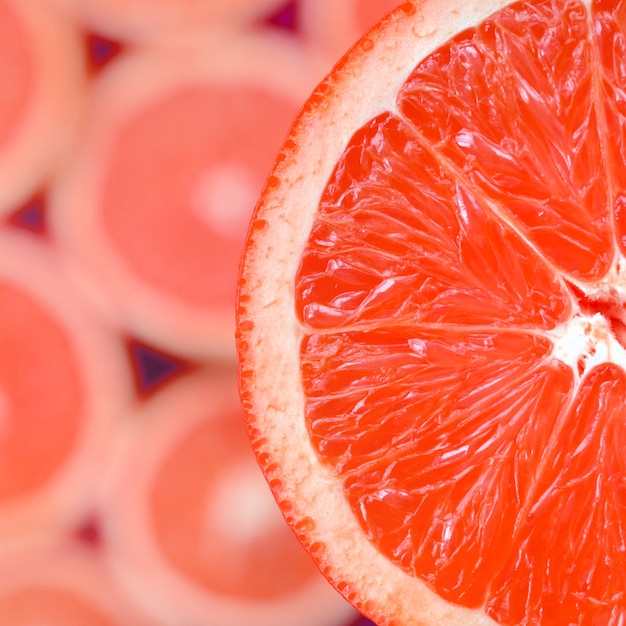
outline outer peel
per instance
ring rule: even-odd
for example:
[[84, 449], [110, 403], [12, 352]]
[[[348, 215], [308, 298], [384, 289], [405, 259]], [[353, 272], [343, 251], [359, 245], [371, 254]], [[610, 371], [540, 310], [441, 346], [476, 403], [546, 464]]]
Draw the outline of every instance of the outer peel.
[[440, 599], [425, 584], [398, 569], [368, 543], [344, 497], [337, 477], [320, 464], [309, 442], [303, 414], [304, 400], [301, 390], [299, 348], [304, 332], [295, 316], [294, 280], [323, 188], [353, 131], [383, 110], [395, 110], [395, 96], [416, 63], [466, 27], [473, 26], [508, 3], [501, 0], [470, 2], [434, 0], [426, 2], [407, 2], [362, 39], [317, 88], [298, 117], [263, 194], [251, 224], [241, 272], [238, 317], [238, 341], [241, 394], [256, 455], [285, 516], [331, 583], [362, 612], [381, 625], [456, 624], [467, 626], [494, 623], [481, 612], [460, 608]]

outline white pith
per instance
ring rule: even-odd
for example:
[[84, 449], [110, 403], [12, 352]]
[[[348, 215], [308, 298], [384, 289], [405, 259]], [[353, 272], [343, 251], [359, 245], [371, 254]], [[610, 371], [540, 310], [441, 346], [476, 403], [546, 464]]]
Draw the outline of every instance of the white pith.
[[553, 343], [552, 355], [576, 371], [580, 367], [583, 373], [601, 363], [610, 362], [618, 365], [626, 371], [626, 352], [614, 335], [606, 318], [600, 313], [589, 315], [578, 313], [548, 334]]
[[[578, 380], [594, 367], [603, 363], [613, 363], [626, 371], [626, 350], [623, 344], [624, 337], [619, 337], [612, 327], [610, 319], [603, 312], [586, 312], [575, 306], [570, 317], [566, 321], [547, 333], [553, 345], [552, 356], [569, 366]], [[590, 301], [610, 305], [615, 316], [621, 323], [626, 320], [623, 308], [626, 298], [626, 263], [623, 255], [618, 254], [608, 274], [600, 280], [592, 284], [578, 284], [577, 286]]]
[[[296, 319], [293, 288], [294, 278], [317, 210], [319, 196], [353, 131], [384, 110], [395, 110], [395, 95], [416, 63], [465, 27], [473, 26], [508, 3], [502, 0], [430, 0], [412, 3], [416, 13], [402, 17], [399, 11], [359, 44], [318, 93], [325, 93], [321, 103], [305, 108], [291, 134], [295, 151], [278, 163], [250, 228], [250, 242], [242, 269], [242, 291], [247, 299], [240, 302], [239, 337], [244, 408], [260, 435], [254, 444], [278, 501], [287, 504], [284, 515], [295, 528], [309, 520], [314, 520], [304, 533], [314, 555], [324, 573], [357, 607], [380, 625], [455, 625], [472, 626], [495, 623], [480, 610], [471, 610], [452, 605], [433, 593], [425, 584], [401, 571], [364, 539], [363, 532], [346, 501], [338, 477], [321, 465], [311, 446], [303, 415], [304, 398], [301, 388], [299, 349], [305, 331]], [[626, 353], [601, 314], [585, 314], [574, 308], [571, 319], [548, 333], [554, 347], [551, 355], [578, 371], [580, 358], [584, 360], [584, 373], [599, 362], [610, 361], [626, 368]], [[387, 605], [395, 608], [392, 616], [385, 613]], [[609, 294], [609, 284], [598, 288]], [[586, 294], [591, 297], [601, 296], [600, 292]]]

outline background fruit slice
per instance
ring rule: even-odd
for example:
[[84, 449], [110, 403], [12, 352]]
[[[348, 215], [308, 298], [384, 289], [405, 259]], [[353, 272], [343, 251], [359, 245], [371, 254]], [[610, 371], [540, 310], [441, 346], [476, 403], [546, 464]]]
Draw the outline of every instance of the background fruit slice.
[[[104, 534], [108, 539], [108, 558], [120, 579], [159, 623], [210, 624], [234, 626], [250, 624], [287, 626], [296, 623], [324, 626], [344, 624], [356, 616], [350, 607], [327, 583], [285, 525], [250, 451], [239, 407], [234, 371], [205, 370], [172, 383], [133, 415], [101, 509], [104, 513]], [[124, 479], [132, 474], [132, 483]]]
[[160, 0], [156, 2], [148, 0], [58, 0], [75, 13], [80, 21], [89, 29], [115, 38], [134, 43], [161, 42], [166, 39], [183, 38], [197, 32], [251, 26], [277, 11], [284, 0], [193, 0], [182, 3], [175, 0]]
[[[151, 3], [147, 16], [138, 3], [67, 3], [62, 0], [8, 0], [0, 6], [0, 72], [6, 87], [0, 106], [0, 205], [6, 192], [6, 210], [0, 207], [0, 623], [6, 626], [44, 623], [56, 626], [188, 626], [243, 623], [325, 626], [361, 623], [355, 611], [332, 590], [286, 528], [250, 453], [237, 407], [232, 337], [235, 276], [247, 213], [236, 236], [220, 213], [203, 215], [201, 208], [225, 201], [251, 210], [291, 117], [323, 69], [293, 32], [282, 38], [270, 24], [290, 18], [275, 2], [223, 3], [226, 14], [202, 21], [190, 3]], [[118, 248], [102, 256], [104, 273], [94, 272], [85, 259], [98, 258], [100, 226], [85, 228], [92, 184], [104, 178], [108, 164], [102, 146], [138, 149], [115, 132], [123, 127], [156, 147], [158, 160], [175, 148], [177, 159], [166, 164], [175, 173], [185, 170], [185, 145], [190, 146], [191, 178], [218, 152], [238, 163], [218, 163], [198, 187], [198, 223], [213, 225], [217, 236], [200, 241], [213, 247], [209, 255], [197, 254], [197, 262], [224, 262], [212, 278], [207, 307], [197, 319], [189, 310], [205, 306], [192, 298], [206, 277], [206, 268], [192, 268], [181, 291], [189, 303], [170, 307], [171, 263], [158, 258], [152, 281], [118, 279], [129, 271]], [[174, 430], [187, 424], [174, 409], [183, 394], [173, 390], [208, 352], [212, 359], [210, 373], [199, 377], [220, 403], [229, 388], [229, 415], [215, 427], [235, 451], [216, 450], [213, 429], [203, 424], [189, 434]], [[154, 219], [130, 208], [131, 226], [119, 216], [118, 239], [135, 239], [145, 248], [133, 260], [144, 262], [152, 240], [140, 234]], [[60, 172], [67, 198], [79, 197], [68, 231], [58, 226], [68, 208], [49, 190], [50, 178]], [[162, 193], [165, 179], [149, 167], [143, 168], [150, 192]], [[181, 138], [172, 129], [160, 145], [161, 114], [187, 130]], [[157, 485], [150, 494], [146, 482], [133, 485], [139, 466]], [[183, 248], [198, 239], [196, 227], [179, 233]], [[64, 246], [74, 235], [87, 252], [84, 258]], [[170, 415], [157, 426], [161, 398], [169, 398]], [[172, 502], [189, 515], [173, 519], [168, 509]], [[123, 153], [111, 179], [130, 166]], [[162, 432], [159, 450], [151, 446], [152, 429]], [[207, 497], [213, 502], [209, 516], [198, 510]], [[218, 2], [207, 2], [201, 11], [221, 11]], [[210, 122], [225, 111], [231, 125]], [[129, 207], [124, 192], [109, 201]], [[114, 473], [118, 453], [129, 463]], [[154, 619], [148, 620], [136, 606], [143, 603]], [[129, 565], [116, 579], [108, 570]], [[74, 168], [72, 149], [85, 162]], [[67, 160], [76, 177], [65, 179]], [[183, 223], [179, 212], [166, 226]], [[208, 482], [216, 485], [210, 495], [202, 492]], [[107, 487], [120, 497], [104, 499]], [[132, 517], [145, 503], [147, 515]], [[199, 545], [211, 559], [198, 558]], [[168, 247], [160, 255], [179, 256]], [[212, 536], [222, 539], [219, 553]]]
[[440, 624], [620, 623], [626, 614], [622, 597], [624, 498], [622, 463], [613, 442], [621, 440], [626, 352], [621, 341], [624, 257], [617, 253], [614, 202], [620, 195], [604, 110], [621, 119], [600, 86], [599, 52], [621, 42], [621, 29], [614, 36], [605, 6], [530, 0], [503, 8], [504, 3], [456, 4], [442, 18], [440, 2], [406, 4], [359, 43], [311, 97], [294, 126], [251, 224], [240, 282], [239, 337], [242, 394], [257, 455], [293, 527], [337, 588], [380, 624]]
[[0, 215], [6, 214], [39, 190], [65, 153], [74, 135], [77, 118], [82, 106], [85, 84], [83, 55], [77, 27], [51, 3], [28, 0], [18, 2], [14, 0], [2, 0], [0, 7], [0, 78], [6, 87], [0, 100]]
[[183, 46], [155, 49], [125, 56], [104, 73], [94, 89], [82, 137], [69, 167], [63, 171], [50, 195], [51, 230], [72, 269], [88, 282], [105, 313], [134, 336], [195, 357], [232, 349], [233, 319], [236, 277], [241, 245], [253, 206], [292, 116], [317, 77], [316, 64], [289, 38], [263, 35], [229, 39], [213, 37], [209, 43], [189, 42]]
[[[2, 364], [0, 368], [1, 425], [0, 432], [0, 537], [15, 538], [43, 527], [56, 528], [71, 525], [89, 499], [93, 470], [105, 457], [122, 399], [130, 393], [122, 350], [74, 288], [52, 252], [30, 236], [8, 232], [0, 234], [0, 315]], [[111, 385], [117, 390], [113, 398], [110, 392]]]
[[51, 626], [150, 626], [150, 622], [129, 603], [96, 555], [82, 549], [81, 547], [57, 538], [45, 537], [19, 545], [13, 545], [8, 551], [5, 547], [0, 549], [0, 619], [5, 626], [28, 626], [32, 624], [45, 624]]

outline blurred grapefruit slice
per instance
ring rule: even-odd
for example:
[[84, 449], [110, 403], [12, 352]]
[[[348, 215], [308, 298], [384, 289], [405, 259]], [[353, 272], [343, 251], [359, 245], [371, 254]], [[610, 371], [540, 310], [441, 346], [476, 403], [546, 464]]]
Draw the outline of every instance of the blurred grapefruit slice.
[[175, 0], [60, 0], [90, 29], [128, 42], [139, 43], [159, 43], [166, 39], [184, 38], [195, 32], [204, 32], [210, 35], [212, 31], [224, 29], [232, 30], [251, 25], [276, 11], [285, 0], [189, 0], [182, 2]]
[[50, 3], [33, 0], [1, 0], [0, 5], [0, 80], [4, 86], [0, 100], [0, 215], [5, 214], [24, 202], [43, 185], [71, 144], [83, 100], [84, 82], [84, 57], [76, 27]]
[[626, 80], [620, 67], [626, 23], [625, 3], [606, 0], [589, 4], [571, 0], [448, 2], [406, 2], [354, 47], [304, 105], [267, 184], [250, 227], [240, 278], [238, 329], [242, 399], [257, 457], [289, 521], [332, 583], [377, 624], [392, 626], [415, 624], [618, 625], [626, 620], [625, 578], [626, 474], [622, 451], [626, 413], [625, 270], [623, 227], [623, 92]]
[[46, 537], [25, 544], [0, 547], [0, 622], [5, 626], [34, 626], [39, 623], [48, 626], [150, 626], [151, 622], [136, 609], [122, 593], [102, 564], [93, 554], [59, 538]]
[[110, 391], [113, 386], [116, 390], [115, 398], [129, 398], [132, 390], [126, 382], [127, 375], [122, 348], [117, 349], [114, 336], [107, 331], [64, 275], [53, 253], [26, 235], [3, 233], [0, 237], [0, 414], [0, 537], [19, 537], [26, 533], [73, 524], [89, 497], [96, 469], [103, 462], [119, 408]]
[[106, 498], [102, 506], [108, 558], [120, 578], [136, 599], [163, 624], [214, 624], [218, 626], [246, 626], [251, 623], [261, 626], [326, 626], [347, 624], [356, 614], [319, 573], [314, 564], [286, 526], [250, 450], [241, 415], [234, 369], [217, 373], [204, 371], [172, 383], [133, 415], [118, 455], [117, 469], [110, 477]]
[[50, 225], [71, 270], [81, 274], [108, 315], [131, 334], [175, 352], [195, 356], [233, 350], [234, 310], [237, 270], [244, 235], [257, 196], [300, 101], [319, 75], [312, 60], [289, 39], [267, 36], [251, 36], [137, 53], [120, 58], [95, 84], [81, 144], [50, 194]]

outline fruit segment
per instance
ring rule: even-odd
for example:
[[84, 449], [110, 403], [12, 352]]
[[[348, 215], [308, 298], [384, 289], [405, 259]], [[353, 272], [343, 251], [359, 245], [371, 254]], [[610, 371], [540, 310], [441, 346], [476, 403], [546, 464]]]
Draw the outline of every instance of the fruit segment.
[[189, 37], [195, 33], [202, 35], [219, 29], [249, 26], [276, 11], [285, 0], [184, 0], [119, 0], [58, 0], [91, 29], [133, 43], [160, 43], [164, 40]]
[[594, 42], [600, 64], [599, 77], [603, 94], [601, 112], [604, 116], [607, 140], [604, 148], [608, 157], [608, 169], [607, 176], [613, 209], [617, 240], [621, 254], [626, 254], [626, 175], [624, 164], [626, 149], [626, 76], [622, 62], [624, 51], [624, 39], [626, 28], [626, 7], [623, 2], [607, 2], [597, 1], [592, 4], [595, 29], [595, 37]]
[[231, 350], [238, 263], [251, 212], [293, 115], [317, 76], [316, 66], [293, 41], [267, 34], [227, 39], [216, 35], [209, 43], [194, 42], [125, 55], [95, 85], [82, 139], [69, 166], [62, 172], [50, 198], [51, 228], [71, 269], [95, 286], [101, 307], [116, 324], [131, 324], [128, 332], [169, 349], [195, 357]]
[[571, 297], [555, 274], [509, 226], [488, 211], [483, 200], [461, 185], [454, 176], [416, 137], [410, 125], [388, 113], [373, 120], [355, 134], [340, 160], [324, 192], [296, 281], [296, 306], [305, 324], [315, 329], [385, 325], [417, 326], [438, 324], [484, 325], [550, 328], [568, 316]]
[[546, 450], [541, 476], [533, 486], [532, 505], [525, 510], [526, 524], [518, 526], [513, 539], [519, 549], [504, 559], [504, 566], [494, 582], [487, 609], [494, 618], [515, 623], [592, 623], [620, 624], [626, 614], [626, 602], [623, 596], [625, 586], [624, 505], [626, 501], [625, 466], [623, 453], [626, 389], [626, 378], [623, 370], [611, 363], [596, 367], [583, 382], [575, 402], [569, 409], [562, 425], [561, 437]]
[[[221, 373], [201, 371], [172, 383], [132, 415], [124, 443], [117, 456], [116, 467], [100, 508], [116, 512], [105, 517], [104, 532], [109, 541], [107, 559], [120, 581], [159, 623], [168, 626], [173, 623], [236, 626], [252, 622], [264, 626], [290, 626], [294, 623], [316, 626], [345, 624], [354, 614], [324, 579], [286, 525], [251, 454], [241, 415], [234, 372], [226, 370]], [[133, 475], [131, 484], [123, 477]]]
[[585, 282], [607, 275], [615, 254], [607, 180], [607, 165], [604, 147], [611, 139], [604, 135], [598, 88], [593, 68], [594, 54], [585, 6], [576, 0], [563, 3], [546, 0], [513, 6], [502, 10], [479, 27], [464, 32], [418, 65], [399, 94], [399, 109], [449, 166], [496, 205], [495, 210], [514, 225], [556, 268]]
[[428, 581], [443, 597], [472, 606], [481, 606], [505, 555], [520, 548], [511, 540], [520, 524], [525, 524], [524, 515], [544, 466], [552, 467], [553, 459], [545, 456], [557, 437], [561, 415], [572, 399], [572, 373], [558, 362], [546, 363], [550, 342], [515, 333], [462, 333], [448, 329], [414, 333], [385, 331], [310, 337], [303, 348], [303, 377], [307, 399], [306, 416], [312, 442], [321, 457], [341, 475], [346, 494], [369, 539], [403, 569]]

